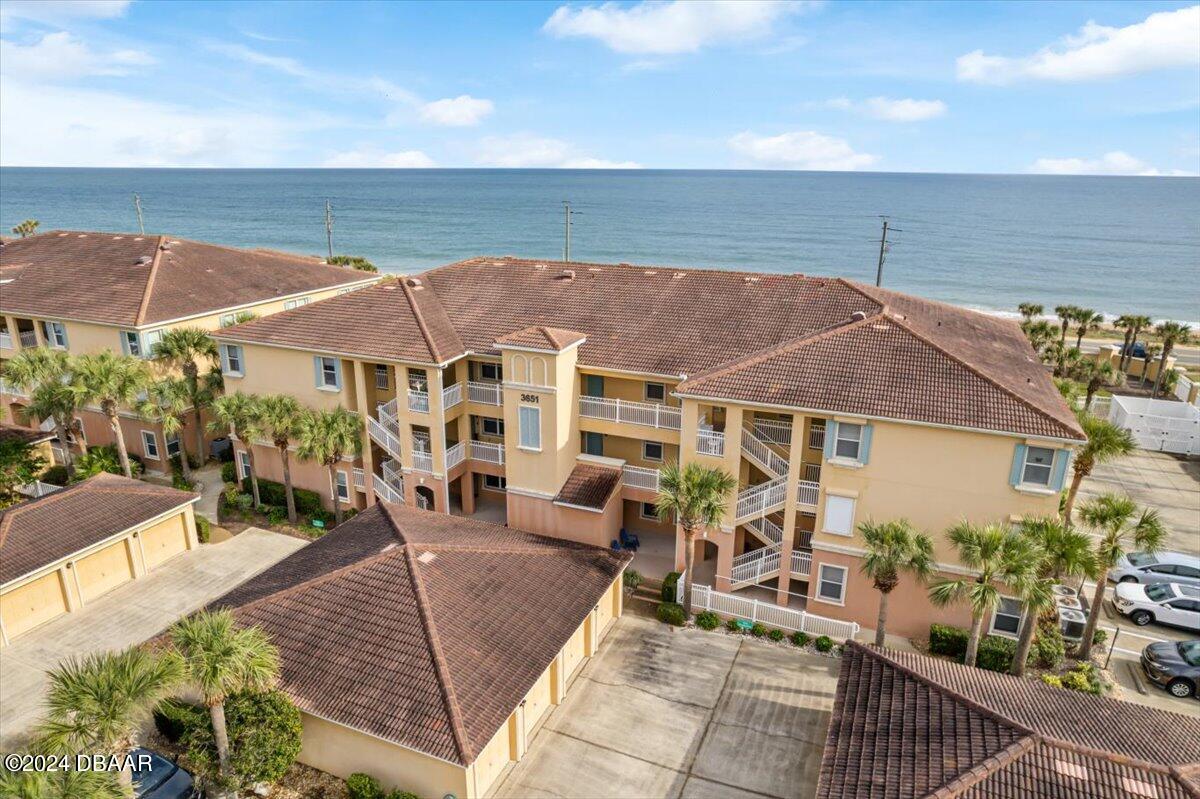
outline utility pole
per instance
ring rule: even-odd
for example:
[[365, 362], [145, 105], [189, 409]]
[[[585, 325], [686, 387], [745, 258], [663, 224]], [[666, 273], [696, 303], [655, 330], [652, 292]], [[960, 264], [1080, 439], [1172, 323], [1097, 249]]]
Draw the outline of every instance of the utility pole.
[[327, 237], [328, 260], [333, 259], [332, 240], [333, 224], [334, 220], [330, 201], [327, 199], [325, 207], [325, 226]]
[[143, 217], [140, 199], [140, 196], [134, 192], [133, 197], [140, 235], [144, 235], [144, 230]]
[[570, 262], [570, 245], [571, 223], [571, 210], [569, 201], [563, 201], [564, 211], [564, 251], [563, 262]]
[[[876, 286], [882, 286], [883, 268], [886, 254], [890, 249], [890, 245], [887, 239], [889, 231], [889, 221], [887, 217], [883, 215], [882, 229], [877, 269]], [[903, 232], [900, 228], [890, 228], [894, 232]]]

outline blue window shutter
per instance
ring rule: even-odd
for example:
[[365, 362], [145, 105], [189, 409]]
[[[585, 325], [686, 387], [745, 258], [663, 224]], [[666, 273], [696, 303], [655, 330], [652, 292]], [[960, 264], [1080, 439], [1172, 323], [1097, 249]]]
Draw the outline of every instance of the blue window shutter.
[[1055, 451], [1050, 487], [1054, 491], [1062, 491], [1068, 464], [1071, 459], [1071, 454], [1068, 450], [1060, 449]]
[[340, 359], [333, 359], [334, 366], [335, 382], [336, 387], [340, 390], [342, 387], [342, 371]]
[[318, 388], [322, 387], [322, 371], [321, 356], [314, 356], [314, 376], [315, 384]]
[[865, 466], [869, 461], [869, 458], [871, 446], [873, 429], [873, 425], [869, 424], [864, 424], [862, 428], [859, 455], [859, 462]]
[[[119, 336], [122, 353], [126, 356], [131, 354], [129, 350], [128, 341], [125, 331], [120, 331]], [[222, 360], [222, 367], [224, 371], [224, 364]]]
[[[221, 369], [223, 373], [227, 373], [231, 370], [229, 369], [228, 350], [228, 345], [221, 345], [219, 349], [220, 357]], [[124, 336], [123, 337], [123, 341], [125, 341]]]
[[69, 341], [66, 329], [65, 324], [60, 323], [59, 326], [62, 332], [63, 346], [65, 347], [69, 347]]
[[826, 423], [826, 429], [824, 443], [824, 458], [828, 460], [833, 458], [835, 449], [835, 444], [837, 432], [837, 422], [831, 420]]
[[1018, 444], [1015, 448], [1013, 461], [1010, 476], [1010, 485], [1015, 486], [1019, 485], [1022, 480], [1022, 475], [1027, 449], [1026, 445], [1022, 444]]

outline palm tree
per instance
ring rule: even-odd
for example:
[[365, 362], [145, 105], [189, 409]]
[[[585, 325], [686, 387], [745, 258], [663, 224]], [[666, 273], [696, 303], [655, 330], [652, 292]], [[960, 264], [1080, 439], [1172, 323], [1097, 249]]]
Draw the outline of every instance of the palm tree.
[[1010, 671], [1015, 677], [1023, 675], [1040, 617], [1045, 612], [1054, 609], [1053, 586], [1068, 578], [1094, 577], [1095, 569], [1091, 538], [1087, 534], [1064, 525], [1060, 520], [1053, 518], [1027, 518], [1021, 522], [1020, 533], [1037, 545], [1039, 556], [1035, 575], [1015, 586], [1023, 605], [1023, 611], [1017, 647]]
[[107, 418], [115, 440], [122, 469], [126, 477], [132, 477], [128, 454], [119, 417], [119, 410], [122, 405], [131, 406], [140, 401], [140, 396], [148, 387], [152, 379], [145, 361], [132, 356], [117, 355], [107, 350], [99, 353], [80, 356], [75, 360], [76, 394], [85, 402], [96, 402]]
[[[197, 327], [182, 327], [168, 330], [154, 348], [151, 357], [180, 369], [187, 387], [193, 412], [196, 431], [197, 460], [201, 467], [206, 463], [204, 440], [203, 412], [221, 390], [223, 382], [219, 368], [219, 353], [216, 343], [205, 330]], [[207, 361], [210, 368], [204, 376], [200, 374], [200, 361]], [[182, 453], [186, 457], [186, 447]]]
[[74, 389], [74, 361], [66, 352], [44, 348], [34, 348], [20, 351], [3, 365], [3, 377], [15, 386], [29, 392], [30, 400], [26, 407], [27, 413], [40, 419], [53, 419], [55, 433], [62, 445], [64, 464], [70, 477], [74, 472], [74, 459], [68, 435], [75, 429], [75, 418], [83, 403]]
[[254, 395], [248, 395], [239, 391], [231, 395], [224, 395], [215, 399], [209, 408], [214, 418], [208, 428], [213, 431], [227, 431], [242, 441], [245, 446], [249, 461], [249, 476], [251, 484], [254, 507], [261, 506], [261, 500], [255, 462], [254, 441], [266, 436], [260, 416], [259, 399]]
[[1073, 305], [1060, 305], [1055, 307], [1054, 312], [1060, 322], [1059, 328], [1060, 338], [1059, 342], [1065, 351], [1066, 337], [1071, 322], [1074, 320], [1079, 308]]
[[1077, 495], [1083, 479], [1091, 474], [1095, 466], [1106, 463], [1133, 452], [1136, 446], [1131, 432], [1108, 421], [1083, 412], [1076, 414], [1087, 438], [1086, 443], [1078, 449], [1072, 463], [1073, 476], [1064, 505], [1062, 518], [1068, 526], [1072, 524], [1072, 514]]
[[[190, 393], [185, 381], [172, 377], [166, 377], [151, 384], [147, 390], [147, 398], [137, 406], [137, 413], [144, 419], [161, 427], [165, 439], [180, 435], [184, 427], [184, 418], [190, 405]], [[183, 478], [190, 484], [192, 480], [189, 456], [180, 439], [180, 467]]]
[[0, 767], [0, 796], [13, 799], [127, 799], [129, 793], [111, 772], [71, 769], [48, 771], [13, 771]]
[[1040, 357], [1043, 357], [1048, 347], [1053, 341], [1056, 331], [1055, 327], [1045, 320], [1039, 320], [1030, 323], [1024, 327], [1026, 335], [1031, 344]]
[[1047, 348], [1047, 355], [1043, 357], [1043, 361], [1048, 361], [1056, 364], [1053, 373], [1054, 377], [1065, 377], [1071, 374], [1077, 367], [1083, 357], [1081, 350], [1073, 346], [1065, 346], [1059, 342], [1051, 342]]
[[1118, 318], [1115, 323], [1116, 327], [1125, 330], [1124, 345], [1118, 367], [1123, 372], [1127, 371], [1128, 365], [1132, 360], [1132, 351], [1142, 330], [1148, 328], [1151, 324], [1151, 320], [1148, 316], [1128, 314]]
[[1019, 585], [1033, 575], [1036, 563], [1037, 547], [1030, 540], [1001, 524], [974, 525], [964, 521], [949, 530], [947, 534], [958, 555], [959, 563], [978, 574], [975, 578], [962, 578], [938, 582], [929, 589], [930, 600], [937, 606], [943, 607], [965, 599], [970, 604], [972, 621], [964, 663], [975, 666], [985, 616], [995, 610], [1002, 598], [997, 584], [1012, 586]]
[[1077, 324], [1077, 337], [1076, 348], [1081, 350], [1083, 337], [1088, 333], [1098, 329], [1104, 320], [1104, 315], [1091, 309], [1079, 308], [1074, 315], [1074, 320]]
[[1090, 410], [1095, 394], [1101, 387], [1116, 386], [1123, 382], [1123, 374], [1108, 361], [1082, 360], [1075, 368], [1072, 376], [1085, 384], [1085, 402], [1083, 408], [1085, 412]]
[[1024, 321], [1028, 323], [1033, 321], [1035, 317], [1042, 315], [1044, 311], [1043, 305], [1030, 302], [1023, 302], [1018, 305], [1018, 309]]
[[737, 487], [737, 479], [722, 469], [691, 462], [681, 468], [676, 461], [661, 468], [656, 508], [660, 521], [676, 520], [683, 530], [685, 544], [684, 607], [685, 614], [691, 615], [694, 571], [694, 545], [696, 536], [703, 531], [720, 523], [725, 513], [729, 496]]
[[1167, 360], [1176, 344], [1186, 344], [1190, 337], [1190, 326], [1179, 322], [1163, 322], [1156, 326], [1155, 331], [1162, 340], [1162, 351], [1160, 356], [1159, 367], [1151, 397], [1157, 397], [1163, 384]]
[[[46, 698], [47, 717], [39, 729], [39, 741], [48, 751], [64, 753], [85, 752], [121, 757], [134, 746], [138, 732], [155, 706], [178, 684], [183, 672], [180, 658], [172, 653], [160, 654], [135, 646], [118, 652], [97, 653], [66, 660], [49, 672], [49, 686]], [[131, 785], [132, 773], [127, 767], [121, 772], [120, 781], [125, 786]]]
[[865, 552], [860, 570], [874, 581], [874, 586], [880, 595], [875, 642], [876, 647], [883, 647], [885, 642], [889, 595], [899, 584], [901, 573], [908, 572], [920, 583], [926, 582], [933, 573], [934, 557], [932, 541], [929, 536], [914, 529], [906, 519], [881, 523], [868, 522], [858, 525], [865, 542]]
[[185, 680], [201, 693], [210, 713], [220, 772], [224, 776], [228, 776], [229, 758], [229, 742], [225, 719], [225, 701], [231, 693], [246, 690], [267, 690], [275, 681], [279, 672], [278, 651], [261, 628], [237, 626], [230, 610], [209, 611], [204, 610], [177, 622], [168, 633], [175, 648], [182, 658]]
[[1139, 508], [1130, 497], [1107, 493], [1086, 502], [1081, 508], [1081, 517], [1086, 525], [1101, 533], [1095, 547], [1096, 572], [1095, 577], [1096, 585], [1078, 657], [1082, 660], [1088, 660], [1097, 624], [1102, 613], [1102, 604], [1106, 593], [1108, 572], [1131, 546], [1134, 551], [1158, 552], [1166, 541], [1166, 530], [1156, 510]]
[[1143, 367], [1139, 385], [1144, 387], [1148, 380], [1150, 365], [1162, 350], [1162, 345], [1155, 343], [1147, 343], [1145, 347], [1143, 359]]
[[27, 219], [14, 226], [11, 230], [12, 233], [19, 236], [20, 238], [24, 238], [35, 233], [40, 224], [39, 220], [31, 219]]
[[286, 503], [289, 522], [294, 524], [297, 520], [296, 508], [290, 469], [289, 444], [291, 439], [297, 435], [304, 412], [301, 406], [293, 397], [283, 394], [264, 395], [258, 402], [258, 417], [264, 432], [269, 436], [280, 455], [284, 480]]
[[345, 455], [357, 456], [362, 450], [362, 423], [358, 415], [339, 406], [335, 409], [318, 411], [306, 414], [301, 422], [297, 439], [297, 452], [301, 458], [321, 463], [327, 468], [336, 524], [340, 525], [343, 520], [342, 502], [337, 493], [336, 468]]

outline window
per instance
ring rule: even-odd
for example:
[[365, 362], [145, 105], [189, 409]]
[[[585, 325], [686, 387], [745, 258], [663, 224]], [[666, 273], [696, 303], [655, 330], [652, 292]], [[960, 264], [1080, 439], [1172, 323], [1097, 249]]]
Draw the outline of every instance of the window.
[[496, 363], [492, 363], [479, 363], [479, 369], [480, 379], [487, 381], [501, 381], [503, 376], [501, 364]]
[[289, 310], [306, 305], [310, 302], [311, 297], [303, 297], [285, 301], [284, 308], [285, 310]]
[[238, 452], [238, 458], [240, 469], [240, 475], [242, 480], [248, 479], [252, 472], [249, 451], [242, 450]]
[[845, 597], [845, 584], [847, 571], [846, 567], [823, 563], [819, 566], [819, 576], [817, 592], [817, 599], [836, 604], [843, 604]]
[[604, 435], [594, 432], [584, 432], [584, 452], [589, 455], [599, 456], [603, 456], [604, 452]]
[[42, 321], [44, 337], [49, 347], [64, 349], [67, 347], [67, 337], [65, 327], [61, 322], [47, 321]]
[[528, 406], [519, 406], [519, 447], [524, 449], [541, 450], [540, 419], [540, 408]]
[[168, 458], [174, 457], [180, 455], [180, 437], [177, 435], [167, 439], [166, 446]]
[[426, 393], [428, 392], [428, 380], [426, 370], [422, 369], [414, 369], [411, 368], [407, 370], [408, 389], [412, 391], [416, 391]]
[[1191, 579], [1200, 579], [1200, 569], [1184, 565], [1176, 565], [1176, 574], [1179, 576]]
[[234, 325], [236, 320], [236, 314], [230, 313], [222, 315], [219, 320], [219, 326], [223, 328]]
[[142, 353], [141, 341], [137, 332], [133, 331], [120, 331], [122, 351], [124, 354], [136, 357], [141, 357]]
[[584, 381], [583, 392], [585, 396], [594, 397], [603, 397], [604, 393], [604, 380], [603, 376], [589, 374], [584, 376]]
[[653, 503], [642, 502], [644, 503], [640, 503], [640, 517], [644, 519], [658, 521], [657, 506]]
[[243, 354], [241, 345], [222, 344], [220, 347], [220, 353], [222, 365], [222, 373], [226, 375], [241, 377], [244, 373]]
[[1035, 447], [1027, 447], [1022, 477], [1022, 483], [1031, 485], [1046, 486], [1050, 485], [1054, 455], [1054, 450], [1049, 448]]
[[661, 462], [663, 458], [664, 447], [662, 443], [658, 442], [644, 441], [642, 444], [642, 454], [644, 460]]
[[993, 615], [990, 632], [996, 634], [1015, 637], [1019, 634], [1022, 614], [1022, 603], [1016, 598], [1002, 597]]
[[375, 375], [375, 385], [376, 389], [385, 390], [389, 389], [389, 380], [388, 367], [383, 364], [376, 364], [374, 369]]
[[485, 489], [496, 491], [504, 491], [506, 488], [506, 477], [488, 474], [485, 474], [483, 484]]
[[502, 437], [504, 434], [504, 422], [502, 419], [490, 417], [481, 417], [482, 423], [481, 429], [483, 434]]
[[666, 394], [666, 389], [665, 384], [652, 382], [646, 382], [645, 387], [644, 396], [647, 401], [654, 402], [665, 402]]
[[321, 356], [317, 356], [315, 360], [316, 372], [316, 386], [321, 389], [336, 390], [341, 390], [340, 362], [337, 358]]
[[349, 502], [350, 495], [349, 488], [349, 481], [347, 472], [343, 470], [337, 470], [335, 473], [336, 476], [335, 483], [337, 499], [342, 502]]
[[838, 422], [836, 429], [836, 439], [834, 451], [835, 457], [858, 461], [862, 436], [862, 425]]
[[153, 357], [154, 353], [156, 347], [163, 337], [163, 329], [145, 332], [142, 337], [143, 343], [143, 353], [142, 357]]
[[151, 431], [141, 431], [144, 454], [146, 458], [156, 460], [160, 459], [156, 435]]
[[824, 532], [847, 536], [853, 535], [853, 522], [856, 502], [854, 498], [831, 495], [827, 495], [825, 503], [825, 513], [823, 527]]

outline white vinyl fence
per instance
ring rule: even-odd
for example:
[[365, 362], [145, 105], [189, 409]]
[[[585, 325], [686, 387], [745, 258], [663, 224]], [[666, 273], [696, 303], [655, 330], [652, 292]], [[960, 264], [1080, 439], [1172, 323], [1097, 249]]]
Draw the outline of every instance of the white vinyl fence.
[[1125, 396], [1113, 396], [1108, 418], [1112, 423], [1131, 432], [1137, 445], [1143, 449], [1186, 455], [1200, 455], [1200, 409], [1187, 403]]
[[[693, 584], [692, 612], [711, 611], [721, 615], [734, 617], [762, 623], [767, 626], [802, 632], [815, 636], [825, 635], [837, 641], [852, 639], [861, 629], [859, 624], [829, 618], [755, 599], [719, 592], [706, 585]], [[676, 590], [676, 601], [682, 604], [684, 597], [685, 575], [681, 575]]]

